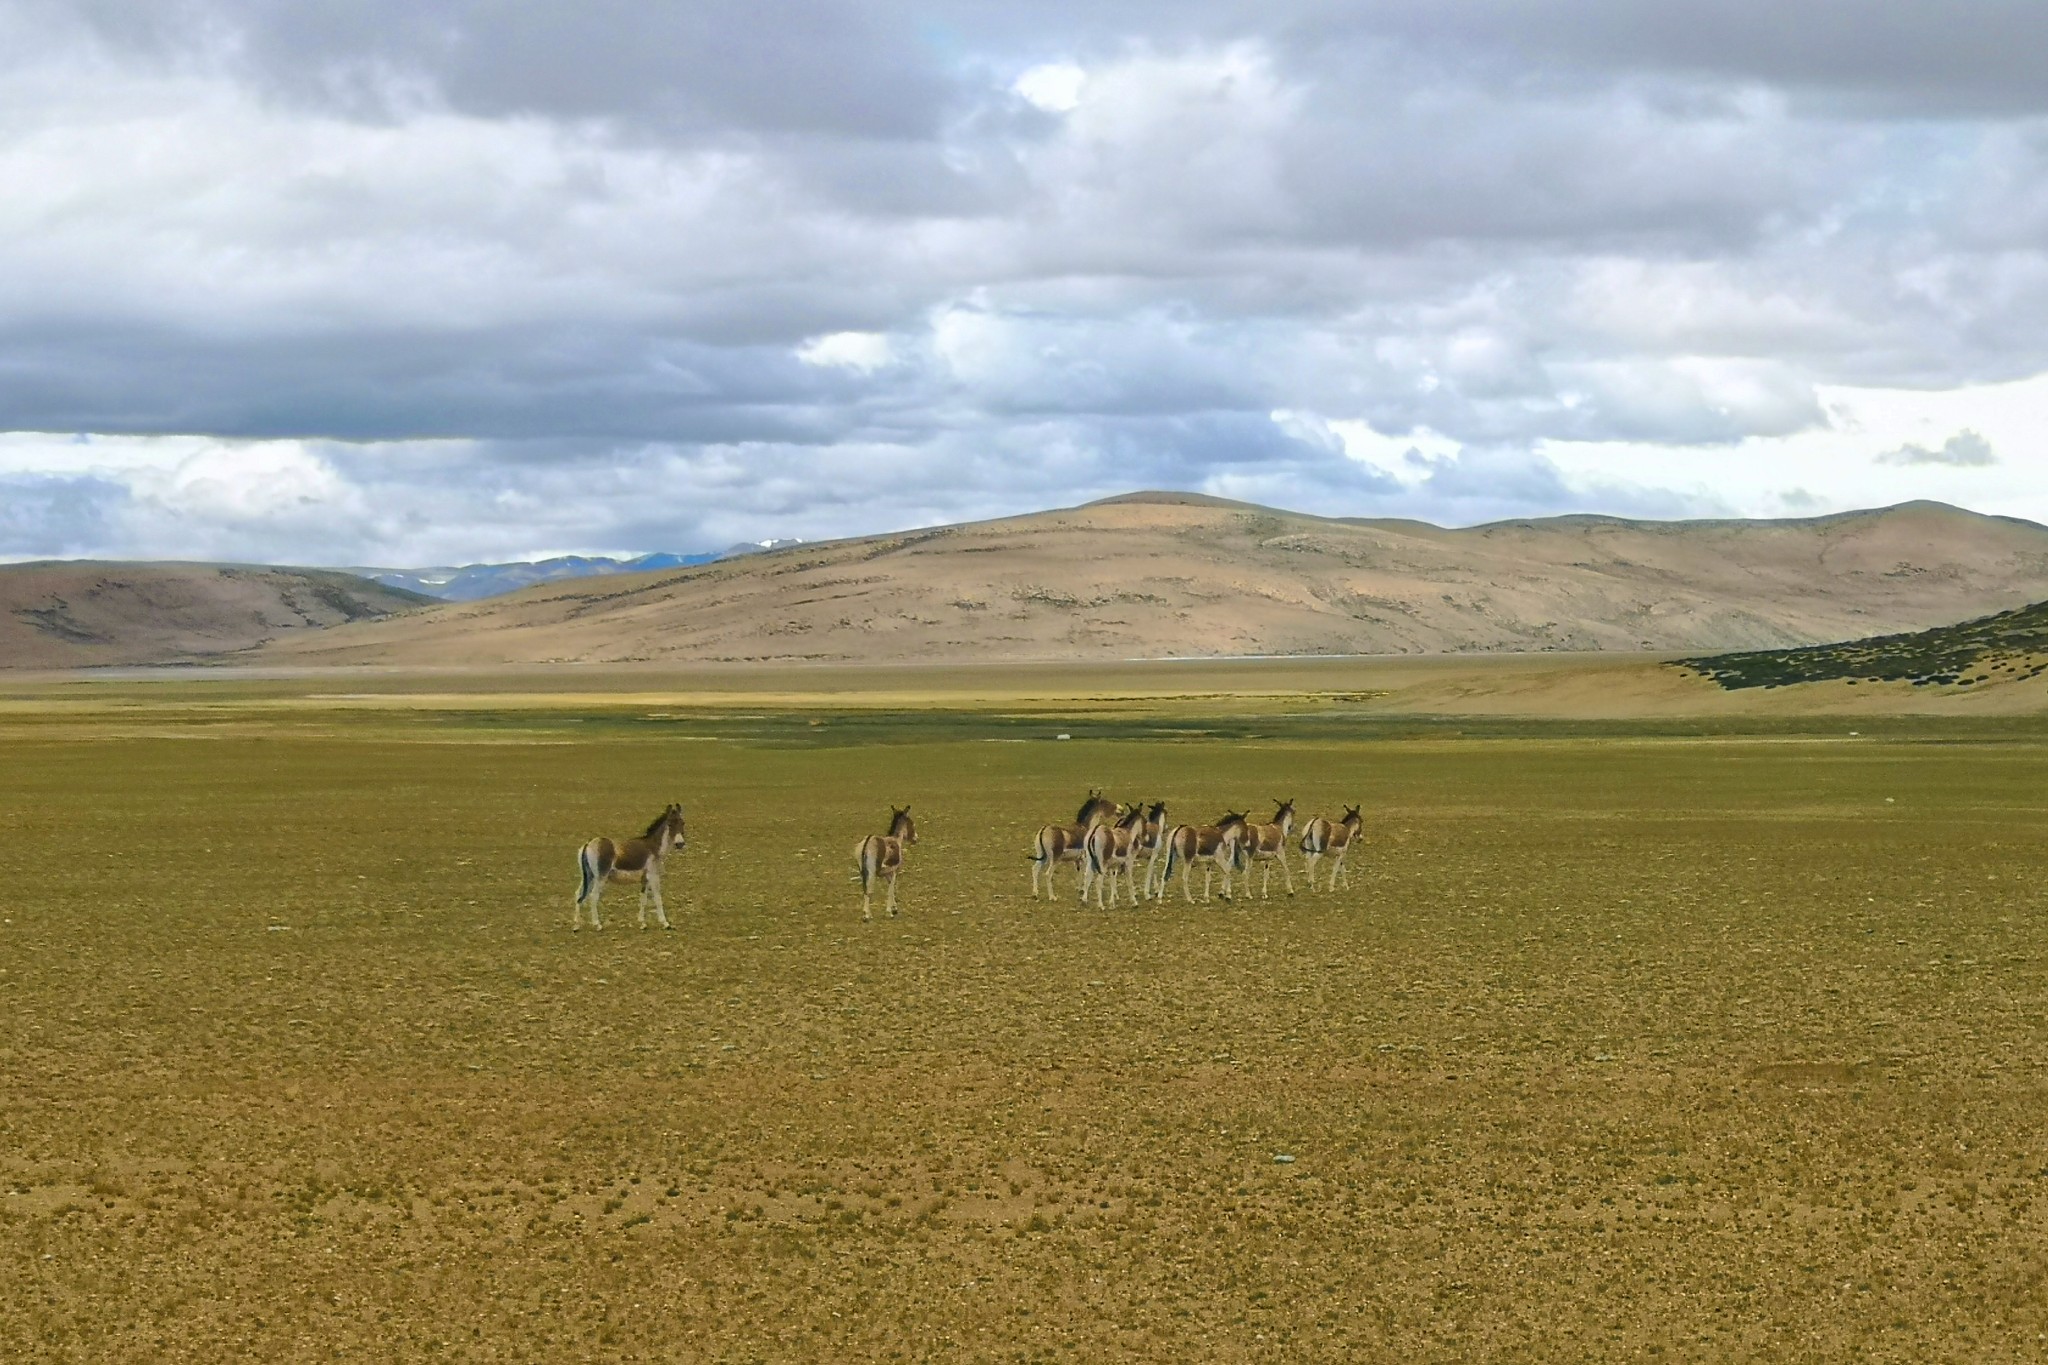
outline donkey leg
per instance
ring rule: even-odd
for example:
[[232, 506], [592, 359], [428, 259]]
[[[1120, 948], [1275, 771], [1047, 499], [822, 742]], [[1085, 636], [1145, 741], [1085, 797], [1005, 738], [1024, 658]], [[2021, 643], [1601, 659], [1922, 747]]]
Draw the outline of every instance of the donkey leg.
[[650, 865], [643, 887], [643, 895], [640, 910], [640, 929], [646, 929], [646, 913], [647, 903], [651, 898], [657, 921], [662, 928], [667, 929], [671, 927], [665, 915], [660, 883], [660, 875], [654, 866]]
[[897, 874], [893, 871], [887, 874], [887, 882], [886, 909], [889, 917], [893, 918], [898, 916], [896, 901]]

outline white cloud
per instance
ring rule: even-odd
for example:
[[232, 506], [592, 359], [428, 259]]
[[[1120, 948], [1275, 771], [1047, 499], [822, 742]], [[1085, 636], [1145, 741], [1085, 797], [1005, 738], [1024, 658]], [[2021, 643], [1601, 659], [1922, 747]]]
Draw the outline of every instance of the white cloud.
[[1034, 106], [1049, 113], [1069, 113], [1080, 104], [1087, 77], [1086, 72], [1078, 65], [1068, 62], [1056, 62], [1031, 67], [1018, 76], [1012, 87], [1021, 97]]
[[229, 523], [246, 522], [271, 525], [360, 514], [361, 499], [320, 455], [295, 442], [268, 442], [249, 445], [211, 445], [179, 461], [161, 477], [140, 482], [175, 515]]
[[1362, 419], [1327, 419], [1315, 413], [1281, 409], [1270, 414], [1276, 425], [1297, 440], [1342, 453], [1347, 459], [1409, 487], [1420, 484], [1444, 461], [1457, 459], [1465, 450], [1461, 443], [1421, 426], [1404, 433], [1381, 433]]
[[[1627, 480], [1672, 490], [1728, 515], [1766, 516], [1819, 514], [1925, 498], [2048, 523], [2048, 376], [2030, 380], [1938, 391], [1823, 386], [1817, 393], [1828, 421], [1784, 436], [1747, 438], [1729, 444], [1684, 450], [1643, 442], [1544, 441], [1537, 448], [1571, 479]], [[1876, 461], [1873, 453], [1914, 447], [1940, 454], [1960, 435], [1965, 456], [1977, 453], [1977, 442], [2001, 456], [1995, 467], [1942, 460], [1927, 462]], [[1958, 431], [1966, 416], [1975, 426]]]
[[871, 374], [891, 364], [895, 358], [891, 340], [884, 334], [860, 332], [837, 332], [811, 338], [796, 349], [796, 356], [808, 365], [849, 370], [864, 374]]

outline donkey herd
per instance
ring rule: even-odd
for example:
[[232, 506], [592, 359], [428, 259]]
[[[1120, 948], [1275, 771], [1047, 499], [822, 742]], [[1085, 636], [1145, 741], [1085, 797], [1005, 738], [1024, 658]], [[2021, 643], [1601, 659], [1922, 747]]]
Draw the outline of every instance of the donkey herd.
[[1231, 899], [1234, 875], [1243, 872], [1248, 895], [1251, 866], [1262, 868], [1261, 897], [1269, 897], [1272, 865], [1279, 864], [1287, 894], [1295, 893], [1286, 849], [1294, 841], [1303, 855], [1310, 890], [1317, 890], [1317, 860], [1331, 858], [1327, 889], [1350, 884], [1344, 861], [1363, 823], [1359, 807], [1351, 805], [1336, 822], [1320, 815], [1309, 820], [1296, 841], [1294, 802], [1278, 801], [1270, 822], [1251, 821], [1246, 813], [1228, 812], [1212, 825], [1168, 824], [1165, 803], [1116, 804], [1094, 790], [1080, 808], [1073, 823], [1045, 825], [1038, 831], [1031, 854], [1033, 895], [1056, 899], [1052, 877], [1060, 863], [1075, 863], [1080, 875], [1080, 900], [1086, 902], [1092, 889], [1099, 908], [1116, 902], [1120, 881], [1129, 903], [1166, 898], [1173, 873], [1179, 871], [1184, 900], [1191, 902], [1190, 869], [1200, 863], [1204, 873], [1203, 901], [1210, 901], [1214, 875], [1221, 872], [1223, 897]]
[[[1278, 863], [1288, 895], [1295, 892], [1286, 849], [1293, 841], [1302, 853], [1310, 890], [1317, 890], [1318, 860], [1330, 858], [1327, 890], [1350, 884], [1344, 862], [1363, 824], [1359, 806], [1350, 806], [1338, 820], [1311, 817], [1296, 840], [1294, 802], [1278, 800], [1272, 821], [1253, 822], [1246, 813], [1228, 812], [1213, 825], [1167, 824], [1165, 803], [1114, 803], [1092, 789], [1071, 823], [1047, 824], [1038, 830], [1031, 853], [1033, 898], [1057, 899], [1052, 880], [1060, 864], [1074, 864], [1080, 876], [1079, 901], [1086, 903], [1092, 890], [1098, 908], [1116, 904], [1120, 886], [1130, 905], [1167, 898], [1173, 872], [1179, 871], [1184, 901], [1193, 902], [1189, 873], [1195, 864], [1203, 866], [1203, 902], [1210, 901], [1214, 876], [1221, 873], [1223, 898], [1232, 899], [1234, 878], [1241, 872], [1249, 895], [1251, 868], [1261, 868], [1261, 896], [1269, 897], [1272, 866]], [[600, 836], [584, 844], [578, 855], [580, 878], [571, 927], [579, 931], [587, 908], [593, 930], [602, 928], [597, 906], [607, 883], [639, 885], [639, 925], [645, 929], [650, 901], [659, 927], [671, 928], [660, 896], [663, 857], [686, 847], [681, 804], [671, 803], [640, 836], [617, 841]], [[887, 833], [866, 836], [854, 849], [865, 921], [872, 919], [872, 897], [877, 883], [885, 884], [885, 911], [896, 916], [895, 890], [906, 848], [918, 842], [910, 808], [893, 808]]]

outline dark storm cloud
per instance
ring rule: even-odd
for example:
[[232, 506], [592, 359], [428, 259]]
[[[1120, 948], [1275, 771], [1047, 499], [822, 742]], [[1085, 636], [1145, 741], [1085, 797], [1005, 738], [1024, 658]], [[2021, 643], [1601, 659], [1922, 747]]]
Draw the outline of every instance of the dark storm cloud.
[[1624, 71], [1692, 72], [1808, 92], [1830, 92], [1866, 101], [1889, 113], [1929, 116], [2043, 110], [2048, 104], [2036, 57], [2048, 44], [2048, 10], [2030, 0], [1979, 0], [1962, 7], [1936, 0], [1663, 0], [1555, 0], [1538, 6], [1515, 0], [1471, 0], [1451, 7], [1419, 0], [1378, 0], [1331, 24], [1339, 31], [1380, 33], [1428, 47], [1461, 46], [1525, 67], [1533, 56], [1547, 56]]
[[845, 434], [859, 420], [853, 381], [800, 364], [783, 348], [734, 348], [606, 330], [451, 333], [360, 330], [317, 338], [200, 338], [130, 327], [40, 337], [0, 330], [0, 399], [10, 425], [18, 429], [139, 434], [177, 432], [248, 438], [330, 437], [353, 442], [440, 438], [709, 442], [756, 440], [817, 444]]
[[1557, 0], [1536, 6], [1521, 0], [1323, 0], [1082, 3], [1060, 0], [1023, 7], [893, 0], [698, 0], [677, 6], [598, 0], [568, 7], [506, 0], [328, 0], [184, 0], [145, 6], [109, 0], [30, 0], [29, 9], [81, 18], [110, 41], [165, 55], [224, 45], [283, 92], [381, 99], [421, 81], [460, 108], [486, 114], [639, 118], [684, 129], [808, 130], [855, 136], [929, 138], [960, 98], [961, 72], [1000, 54], [1104, 56], [1139, 40], [1160, 48], [1263, 36], [1305, 69], [1339, 77], [1359, 63], [1362, 48], [1392, 44], [1461, 64], [1479, 63], [1524, 85], [1576, 84], [1588, 69], [1624, 74], [1687, 73], [1802, 91], [1831, 91], [1880, 101], [1893, 112], [1932, 115], [2048, 109], [2037, 57], [2048, 45], [2048, 12], [2031, 0], [1977, 0], [1963, 8], [1936, 0], [1664, 0]]
[[669, 130], [818, 131], [853, 137], [922, 138], [934, 133], [946, 104], [947, 86], [915, 31], [878, 9], [826, 0], [693, 0], [679, 4], [649, 4], [636, 0], [584, 0], [574, 5], [525, 3], [521, 0], [332, 0], [310, 5], [291, 0], [178, 0], [155, 6], [97, 0], [76, 7], [98, 33], [115, 43], [169, 58], [207, 49], [223, 51], [283, 99], [325, 99], [368, 111], [426, 88], [456, 108], [477, 114], [634, 120]]

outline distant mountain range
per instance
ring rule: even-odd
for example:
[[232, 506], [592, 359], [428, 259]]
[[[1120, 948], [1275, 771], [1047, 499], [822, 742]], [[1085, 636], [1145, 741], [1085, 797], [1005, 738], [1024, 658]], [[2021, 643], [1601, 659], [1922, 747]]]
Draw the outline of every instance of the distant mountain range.
[[[1924, 502], [1801, 520], [1657, 522], [1575, 515], [1447, 530], [1411, 521], [1326, 518], [1179, 493], [1140, 493], [1071, 509], [760, 552], [753, 544], [722, 555], [571, 559], [438, 570], [370, 570], [380, 583], [335, 572], [239, 566], [58, 563], [0, 566], [0, 670], [204, 660], [273, 666], [484, 667], [553, 663], [910, 662], [1610, 651], [1680, 654], [1724, 687], [1834, 677], [1859, 706], [1888, 677], [1907, 693], [1977, 695], [2019, 678], [2025, 704], [2042, 683], [2033, 612], [1977, 623], [1937, 639], [1875, 640], [2048, 601], [2048, 527]], [[1660, 686], [1698, 689], [1701, 680], [1659, 667]], [[1829, 640], [1861, 642], [1832, 652], [1800, 650]]]
[[361, 567], [345, 570], [376, 582], [448, 601], [470, 601], [499, 596], [538, 584], [568, 579], [688, 567], [803, 543], [794, 538], [738, 543], [723, 551], [693, 554], [652, 553], [624, 560], [607, 557], [563, 556], [543, 560], [401, 569]]

